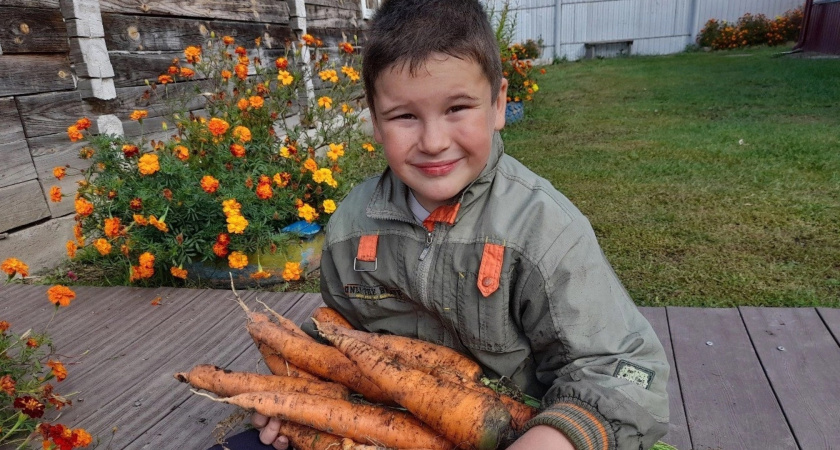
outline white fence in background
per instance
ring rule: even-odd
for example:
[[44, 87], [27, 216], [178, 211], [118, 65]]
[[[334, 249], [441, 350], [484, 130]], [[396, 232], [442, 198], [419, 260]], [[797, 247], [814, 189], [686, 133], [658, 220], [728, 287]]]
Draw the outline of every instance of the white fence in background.
[[[627, 49], [626, 43], [631, 41], [630, 54], [647, 55], [679, 53], [694, 42], [697, 35], [707, 21], [712, 18], [734, 22], [745, 13], [762, 14], [772, 18], [803, 5], [805, 0], [510, 0], [510, 8], [516, 15], [517, 25], [514, 42], [524, 42], [528, 39], [543, 40], [543, 59], [564, 58], [571, 60], [582, 59], [586, 54], [589, 43], [591, 54], [608, 56]], [[504, 0], [483, 0], [487, 7], [499, 11], [503, 6]]]

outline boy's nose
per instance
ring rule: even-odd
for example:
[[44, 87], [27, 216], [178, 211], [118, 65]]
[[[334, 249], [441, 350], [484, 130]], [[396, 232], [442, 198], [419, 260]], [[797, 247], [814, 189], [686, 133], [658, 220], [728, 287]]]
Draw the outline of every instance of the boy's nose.
[[424, 153], [433, 154], [439, 153], [447, 149], [450, 143], [449, 135], [445, 127], [435, 124], [426, 124], [424, 127], [420, 144], [421, 149]]

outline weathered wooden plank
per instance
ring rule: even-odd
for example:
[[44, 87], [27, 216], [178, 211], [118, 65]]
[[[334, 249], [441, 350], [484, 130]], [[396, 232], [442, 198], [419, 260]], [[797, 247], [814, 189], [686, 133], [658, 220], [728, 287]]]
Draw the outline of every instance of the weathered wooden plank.
[[182, 52], [167, 52], [161, 53], [143, 52], [141, 53], [110, 53], [110, 58], [112, 66], [114, 70], [114, 83], [117, 88], [145, 85], [146, 79], [150, 82], [155, 82], [160, 74], [166, 73], [167, 69], [171, 66], [173, 58], [183, 58]]
[[682, 400], [682, 396], [677, 369], [674, 359], [670, 333], [666, 310], [660, 307], [639, 307], [640, 311], [650, 323], [663, 345], [671, 370], [667, 388], [669, 399], [670, 420], [668, 433], [664, 436], [663, 441], [679, 449], [686, 449], [691, 448], [691, 441]]
[[50, 216], [50, 212], [38, 181], [32, 180], [0, 188], [0, 211], [4, 211], [0, 216], [0, 232], [4, 232], [17, 227], [24, 226]]
[[195, 94], [196, 90], [206, 91], [208, 85], [206, 81], [189, 81], [164, 86], [160, 85], [153, 89], [148, 86], [138, 86], [118, 88], [116, 92], [117, 98], [107, 101], [90, 101], [87, 105], [89, 113], [93, 115], [114, 114], [123, 121], [127, 121], [133, 111], [141, 109], [148, 111], [148, 117], [158, 117], [167, 115], [172, 113], [172, 100], [178, 101], [188, 96], [189, 100], [186, 105], [175, 104], [175, 108], [183, 108], [187, 110], [193, 110], [202, 108], [205, 102], [203, 97]]
[[752, 450], [762, 448], [785, 449], [797, 449], [796, 443], [749, 339], [738, 310], [729, 308], [711, 309], [667, 307], [670, 330], [680, 330], [671, 335], [676, 365], [679, 369], [679, 377], [693, 448], [702, 449]]
[[256, 2], [248, 0], [203, 1], [189, 0], [147, 0], [141, 3], [131, 0], [100, 0], [100, 6], [102, 13], [127, 13], [125, 14], [194, 17], [203, 18], [210, 17], [228, 20], [252, 22], [283, 23], [288, 22], [289, 10], [286, 1], [266, 2]]
[[105, 37], [107, 46], [110, 52], [140, 51], [177, 52], [183, 60], [183, 50], [189, 45], [205, 45], [212, 32], [219, 36], [229, 35], [235, 38], [237, 45], [242, 45], [249, 49], [253, 48], [255, 37], [262, 37], [263, 43], [267, 48], [282, 47], [286, 39], [293, 39], [294, 35], [288, 24], [288, 20], [273, 23], [235, 22], [223, 20], [215, 20], [166, 17], [126, 15], [120, 14], [102, 14], [104, 25], [109, 32]]
[[69, 58], [64, 54], [2, 54], [0, 58], [0, 97], [44, 92], [75, 89]]
[[37, 8], [54, 9], [58, 9], [60, 5], [60, 0], [3, 0], [3, 5], [11, 7], [24, 7]]
[[35, 179], [35, 167], [29, 152], [29, 148], [26, 141], [17, 107], [12, 97], [0, 99], [0, 169], [0, 187], [8, 186], [30, 180]]
[[840, 390], [837, 378], [840, 373], [840, 348], [814, 308], [774, 308], [740, 307], [740, 311], [757, 353], [799, 445], [802, 449], [829, 449], [840, 440], [840, 430], [837, 426], [840, 421]]
[[840, 345], [840, 309], [834, 308], [818, 308], [817, 311], [832, 334], [836, 342]]
[[85, 106], [79, 91], [61, 91], [18, 97], [17, 101], [26, 136], [30, 138], [59, 133], [66, 133], [67, 128], [72, 125], [80, 118], [85, 116]]
[[[42, 186], [44, 198], [49, 199], [51, 186], [59, 186], [65, 196], [60, 202], [48, 202], [51, 217], [60, 217], [75, 213], [73, 197], [78, 186], [76, 182], [83, 178], [81, 172], [90, 166], [90, 160], [84, 160], [78, 157], [79, 150], [85, 145], [84, 141], [71, 143], [64, 132], [59, 134], [44, 136], [30, 140], [30, 147], [33, 152], [38, 151], [33, 157], [36, 172]], [[67, 176], [62, 180], [57, 180], [53, 174], [53, 168], [58, 167], [67, 167]], [[46, 143], [51, 142], [49, 149], [44, 153]]]
[[29, 7], [4, 6], [0, 6], [0, 47], [5, 55], [19, 53], [61, 53], [69, 50], [66, 30], [63, 18], [59, 9], [45, 9]]

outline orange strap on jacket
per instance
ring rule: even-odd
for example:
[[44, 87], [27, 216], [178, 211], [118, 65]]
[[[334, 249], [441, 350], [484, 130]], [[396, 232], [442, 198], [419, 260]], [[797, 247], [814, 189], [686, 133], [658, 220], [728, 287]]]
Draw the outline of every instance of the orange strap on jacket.
[[372, 262], [376, 261], [378, 241], [378, 235], [365, 235], [360, 238], [357, 254], [357, 260], [368, 262]]
[[477, 287], [484, 297], [488, 297], [499, 288], [505, 247], [501, 244], [496, 244], [485, 242], [477, 280]]
[[460, 203], [456, 203], [451, 205], [444, 205], [437, 208], [423, 221], [423, 226], [430, 232], [434, 231], [436, 222], [441, 222], [450, 225], [454, 224], [458, 212], [460, 208]]

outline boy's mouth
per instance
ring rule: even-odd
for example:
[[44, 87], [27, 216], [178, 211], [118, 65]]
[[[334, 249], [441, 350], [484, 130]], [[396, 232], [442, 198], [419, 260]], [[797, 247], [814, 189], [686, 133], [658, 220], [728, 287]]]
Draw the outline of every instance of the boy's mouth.
[[422, 163], [414, 164], [414, 166], [426, 176], [442, 176], [451, 172], [456, 166], [459, 160], [455, 159], [456, 160], [441, 161]]

